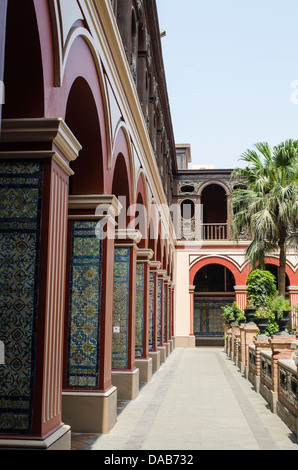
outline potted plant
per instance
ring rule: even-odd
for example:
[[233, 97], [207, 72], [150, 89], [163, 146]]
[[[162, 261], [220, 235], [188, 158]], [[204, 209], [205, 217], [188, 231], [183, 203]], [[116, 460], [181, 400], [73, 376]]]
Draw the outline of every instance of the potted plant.
[[257, 309], [254, 300], [251, 298], [249, 298], [245, 309], [245, 315], [247, 323], [250, 324], [254, 323], [254, 316]]
[[220, 308], [222, 308], [223, 312], [221, 315], [224, 319], [226, 323], [232, 323], [235, 319], [231, 306], [232, 305], [224, 305]]
[[236, 302], [236, 301], [231, 305], [226, 305], [221, 307], [223, 310], [222, 316], [228, 324], [229, 323], [236, 322], [239, 324], [239, 322], [245, 321], [245, 316], [242, 311], [238, 306]]
[[[265, 308], [270, 310], [270, 301], [271, 297], [275, 296], [277, 292], [276, 283], [276, 279], [274, 275], [270, 272], [266, 270], [256, 269], [251, 272], [247, 278], [246, 284], [247, 288], [247, 305], [245, 311], [249, 323], [252, 324], [257, 317], [255, 315], [258, 309], [263, 309]], [[269, 314], [269, 320], [268, 324], [273, 321]]]
[[259, 336], [263, 337], [264, 336], [268, 336], [268, 334], [267, 330], [270, 323], [270, 320], [274, 320], [274, 315], [272, 311], [267, 307], [261, 307], [256, 310], [254, 318], [255, 322], [259, 328], [260, 332]]
[[292, 309], [290, 305], [288, 300], [286, 300], [283, 296], [277, 295], [275, 296], [274, 296], [271, 302], [271, 307], [275, 315], [275, 319], [277, 324], [279, 328], [279, 331], [275, 334], [279, 335], [283, 335], [288, 334], [287, 329], [290, 320], [289, 316]]
[[235, 318], [233, 310], [231, 305], [225, 305], [221, 307], [223, 311], [222, 315], [221, 313], [222, 318], [224, 318], [225, 322], [229, 324], [236, 320], [235, 319]]
[[242, 324], [246, 322], [246, 317], [243, 311], [239, 308], [239, 312], [237, 314], [236, 320], [238, 324], [238, 325]]

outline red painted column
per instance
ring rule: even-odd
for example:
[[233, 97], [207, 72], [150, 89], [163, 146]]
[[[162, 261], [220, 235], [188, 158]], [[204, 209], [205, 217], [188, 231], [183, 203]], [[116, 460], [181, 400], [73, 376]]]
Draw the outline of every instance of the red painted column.
[[175, 336], [175, 285], [176, 284], [172, 283], [172, 337], [174, 340]]
[[190, 302], [190, 336], [194, 336], [194, 294], [195, 286], [189, 286]]
[[139, 370], [135, 365], [135, 344], [136, 300], [136, 275], [137, 245], [141, 239], [141, 234], [138, 230], [128, 229], [116, 229], [114, 269], [113, 322], [112, 374], [112, 379], [113, 383], [117, 388], [118, 398], [132, 400], [136, 398], [139, 392]]
[[152, 359], [152, 370], [157, 371], [160, 367], [160, 352], [157, 348], [157, 333], [158, 311], [157, 307], [158, 303], [158, 271], [160, 268], [161, 263], [158, 261], [149, 261], [150, 273], [150, 283], [151, 281], [150, 290], [150, 309], [149, 313], [150, 317], [149, 322], [149, 355]]
[[166, 358], [166, 347], [164, 344], [164, 334], [163, 336], [164, 330], [164, 283], [165, 277], [167, 273], [166, 270], [160, 269], [158, 271], [158, 296], [157, 301], [158, 299], [157, 306], [157, 324], [158, 336], [157, 349], [160, 351], [161, 355], [160, 359], [161, 363], [165, 362]]
[[169, 307], [170, 309], [169, 295], [170, 285], [169, 287], [170, 281], [170, 276], [165, 276], [164, 279], [164, 296], [165, 294], [164, 303], [164, 310], [165, 308], [164, 315], [164, 344], [166, 347], [166, 355], [169, 356], [171, 351], [170, 343], [169, 326], [170, 321], [169, 316]]
[[136, 318], [137, 325], [136, 328], [136, 366], [140, 372], [140, 382], [149, 382], [152, 377], [152, 360], [149, 356], [149, 323], [150, 291], [149, 293], [150, 285], [150, 268], [149, 263], [154, 251], [146, 249], [138, 249], [137, 254], [137, 269], [141, 272], [136, 274], [141, 277], [137, 283], [138, 292], [137, 293], [137, 299], [136, 314], [140, 316], [142, 312], [142, 318]]
[[109, 432], [116, 422], [117, 412], [117, 392], [116, 387], [112, 386], [111, 367], [112, 348], [113, 276], [114, 254], [115, 218], [119, 213], [120, 209], [118, 201], [114, 196], [102, 195], [75, 195], [69, 196], [68, 274], [67, 283], [65, 343], [64, 356], [63, 411], [63, 418], [71, 425], [73, 432], [90, 432], [105, 433]]
[[[24, 272], [25, 278], [19, 285], [18, 301], [23, 303], [22, 316], [27, 318], [26, 328], [21, 330], [26, 337], [26, 342], [17, 342], [14, 349], [24, 356], [23, 368], [16, 376], [15, 365], [19, 357], [13, 357], [13, 352], [7, 359], [5, 375], [9, 379], [12, 374], [17, 380], [22, 406], [15, 407], [14, 394], [19, 392], [13, 389], [7, 397], [1, 397], [7, 404], [8, 409], [4, 412], [9, 418], [9, 433], [5, 435], [5, 426], [1, 429], [0, 446], [4, 447], [41, 448], [54, 448], [58, 440], [60, 448], [70, 449], [70, 427], [62, 423], [62, 384], [64, 305], [66, 267], [68, 194], [69, 175], [73, 174], [68, 163], [76, 159], [81, 146], [61, 119], [26, 119], [3, 121], [3, 128], [0, 146], [0, 158], [7, 161], [7, 165], [20, 185], [27, 174], [32, 173], [31, 178], [27, 179], [27, 185], [33, 184], [37, 169], [42, 178], [36, 186], [29, 191], [27, 186], [16, 187], [10, 194], [15, 194], [17, 190], [23, 201], [20, 207], [28, 221], [21, 228], [22, 220], [11, 219], [18, 228], [13, 235], [16, 238], [31, 240], [33, 226], [40, 226], [40, 230], [35, 231], [36, 243], [32, 250], [32, 260], [35, 264], [35, 274], [28, 269]], [[12, 257], [19, 256], [19, 262], [24, 263], [23, 253], [12, 252]], [[1, 324], [9, 329], [8, 319], [2, 318]], [[1, 393], [10, 388], [9, 383], [3, 383]], [[34, 288], [34, 300], [31, 304], [26, 300], [33, 295]], [[16, 314], [15, 323], [21, 318]], [[15, 303], [10, 306], [13, 313]], [[21, 348], [27, 343], [26, 351]], [[38, 208], [35, 216], [35, 202]], [[27, 361], [30, 365], [30, 370], [26, 367]], [[13, 343], [14, 339], [12, 336], [9, 341]], [[38, 189], [41, 196], [37, 196]]]
[[239, 308], [243, 310], [245, 309], [247, 302], [247, 295], [246, 291], [247, 289], [245, 285], [243, 286], [236, 286], [234, 287], [236, 294], [236, 302]]

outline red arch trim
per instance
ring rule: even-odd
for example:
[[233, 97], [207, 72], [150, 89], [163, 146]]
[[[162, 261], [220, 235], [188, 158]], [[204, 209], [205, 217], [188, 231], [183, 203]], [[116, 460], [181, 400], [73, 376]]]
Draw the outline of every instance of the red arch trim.
[[236, 285], [245, 285], [246, 278], [248, 274], [248, 270], [246, 267], [242, 272], [230, 261], [224, 258], [213, 256], [215, 257], [210, 257], [198, 260], [190, 269], [189, 274], [189, 281], [190, 285], [193, 285], [194, 279], [197, 272], [205, 266], [212, 264], [218, 264], [224, 266], [231, 271], [234, 276]]

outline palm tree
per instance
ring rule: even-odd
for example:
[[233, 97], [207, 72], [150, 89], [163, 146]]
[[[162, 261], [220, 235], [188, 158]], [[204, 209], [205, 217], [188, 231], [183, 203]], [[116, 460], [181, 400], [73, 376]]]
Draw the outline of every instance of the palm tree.
[[232, 228], [232, 235], [238, 240], [241, 234], [245, 231], [252, 237], [252, 241], [247, 250], [246, 254], [253, 267], [259, 266], [264, 269], [265, 257], [275, 251], [279, 250], [279, 273], [278, 288], [280, 295], [285, 296], [286, 282], [286, 265], [287, 247], [291, 246], [298, 250], [298, 141], [290, 139], [271, 149], [267, 142], [255, 144], [256, 150], [248, 150], [240, 158], [248, 164], [243, 168], [237, 168], [232, 175], [233, 180], [238, 182], [238, 188], [231, 194]]

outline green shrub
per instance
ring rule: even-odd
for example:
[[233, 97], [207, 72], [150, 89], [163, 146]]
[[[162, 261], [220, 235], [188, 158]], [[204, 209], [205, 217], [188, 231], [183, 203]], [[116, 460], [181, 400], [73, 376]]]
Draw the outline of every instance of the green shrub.
[[241, 319], [245, 319], [245, 316], [242, 310], [240, 309], [235, 301], [232, 305], [226, 305], [222, 306], [223, 312], [221, 316], [225, 319], [226, 322], [234, 321], [238, 322]]
[[264, 270], [257, 269], [252, 271], [248, 277], [246, 282], [247, 288], [247, 295], [248, 303], [253, 303], [256, 308], [264, 307], [266, 308], [270, 308], [270, 302], [273, 297], [278, 293], [276, 285], [276, 278], [271, 272]]

